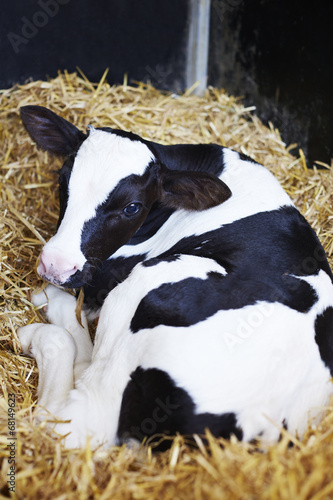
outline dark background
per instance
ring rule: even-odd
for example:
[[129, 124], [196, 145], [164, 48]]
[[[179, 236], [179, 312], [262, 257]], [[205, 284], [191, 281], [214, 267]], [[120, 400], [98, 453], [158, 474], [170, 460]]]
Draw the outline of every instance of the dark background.
[[[224, 88], [233, 95], [244, 96], [245, 105], [255, 105], [259, 116], [265, 124], [270, 120], [278, 128], [287, 144], [297, 142], [306, 155], [309, 164], [316, 160], [330, 163], [333, 153], [332, 51], [333, 47], [332, 24], [333, 4], [322, 0], [312, 3], [295, 0], [211, 0], [211, 9], [208, 84]], [[12, 0], [2, 4], [0, 23], [0, 88], [8, 88], [16, 83], [56, 76], [59, 70], [75, 71], [78, 66], [91, 81], [98, 81], [108, 66], [109, 70], [107, 79], [110, 84], [121, 83], [126, 73], [129, 81], [149, 81], [158, 88], [179, 92], [186, 89], [186, 69], [190, 12], [190, 0]]]
[[288, 144], [296, 142], [303, 148], [309, 161], [318, 160], [330, 162], [333, 155], [333, 50], [332, 23], [333, 3], [321, 0], [314, 2], [302, 2], [298, 0], [252, 0], [248, 1], [234, 0], [224, 1], [212, 0], [209, 80], [215, 86], [226, 87], [231, 94], [245, 96], [245, 103], [257, 105], [257, 113], [266, 124], [269, 119], [279, 129], [284, 139]]

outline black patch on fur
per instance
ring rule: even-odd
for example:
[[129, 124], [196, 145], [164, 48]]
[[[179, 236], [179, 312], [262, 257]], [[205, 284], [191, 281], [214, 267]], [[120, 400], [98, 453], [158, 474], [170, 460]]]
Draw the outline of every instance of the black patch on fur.
[[[93, 263], [93, 259], [98, 259], [104, 261], [122, 246], [128, 243], [136, 234], [147, 218], [155, 200], [150, 198], [156, 197], [156, 182], [153, 170], [148, 167], [144, 174], [140, 176], [134, 174], [122, 179], [112, 191], [106, 200], [96, 208], [96, 215], [84, 223], [81, 234], [81, 250], [87, 259]], [[140, 211], [130, 219], [124, 214], [123, 209], [129, 204], [135, 202], [139, 202], [141, 206]], [[154, 228], [150, 228], [151, 233]]]
[[[122, 441], [132, 438], [142, 441], [145, 437], [152, 438], [157, 434], [161, 435], [149, 441], [158, 441], [162, 435], [174, 436], [178, 433], [189, 436], [196, 434], [204, 434], [207, 427], [215, 437], [229, 438], [233, 433], [240, 441], [243, 436], [242, 430], [238, 427], [235, 413], [227, 413], [219, 415], [208, 413], [196, 414], [195, 405], [191, 397], [184, 389], [177, 387], [175, 383], [167, 373], [158, 369], [143, 369], [139, 367], [131, 374], [131, 378], [123, 394], [118, 429], [118, 438]], [[167, 440], [160, 443], [159, 450], [168, 448], [172, 442]]]
[[84, 286], [84, 306], [86, 310], [93, 312], [101, 308], [108, 293], [120, 283], [126, 279], [136, 264], [144, 260], [145, 254], [125, 258], [121, 257], [107, 260], [100, 264], [95, 270], [90, 282]]
[[315, 333], [316, 331], [315, 339], [317, 343], [321, 358], [325, 364], [329, 369], [332, 377], [333, 375], [333, 307], [330, 306], [320, 315], [317, 316], [315, 323]]
[[131, 321], [131, 332], [136, 333], [142, 329], [155, 327], [162, 324], [176, 327], [193, 325], [210, 317], [220, 310], [239, 309], [249, 305], [254, 305], [257, 301], [280, 302], [300, 312], [305, 312], [309, 310], [317, 299], [310, 286], [304, 281], [297, 281], [293, 278], [289, 277], [280, 280], [276, 279], [273, 284], [240, 280], [233, 274], [225, 276], [215, 272], [208, 273], [207, 279], [190, 278], [174, 283], [165, 283], [148, 293], [141, 301]]
[[125, 244], [134, 246], [143, 242], [154, 236], [156, 232], [160, 229], [169, 218], [174, 211], [174, 209], [163, 207], [157, 202], [153, 206], [148, 215], [144, 223], [130, 240]]
[[132, 320], [131, 327], [133, 334], [144, 328], [152, 328], [161, 324], [172, 326], [190, 326], [209, 317], [220, 310], [236, 309], [255, 304], [257, 301], [278, 302], [300, 312], [307, 312], [317, 300], [317, 295], [311, 286], [304, 280], [296, 278], [319, 273], [320, 268], [332, 276], [323, 250], [314, 232], [294, 207], [286, 207], [279, 210], [257, 214], [240, 220], [216, 230], [202, 235], [185, 238], [159, 258], [163, 259], [168, 256], [183, 253], [209, 257], [221, 264], [228, 272], [226, 276], [216, 273], [209, 273], [206, 279], [190, 278], [174, 283], [165, 283], [148, 293], [141, 301]]
[[222, 265], [229, 272], [233, 271], [238, 274], [239, 279], [246, 280], [250, 279], [255, 282], [270, 281], [273, 277], [292, 274], [299, 276], [305, 276], [317, 274], [321, 268], [333, 279], [333, 277], [322, 246], [313, 230], [302, 215], [294, 207], [286, 206], [276, 210], [254, 214], [198, 236], [192, 236], [184, 238], [159, 257], [169, 254], [189, 254], [211, 258]]

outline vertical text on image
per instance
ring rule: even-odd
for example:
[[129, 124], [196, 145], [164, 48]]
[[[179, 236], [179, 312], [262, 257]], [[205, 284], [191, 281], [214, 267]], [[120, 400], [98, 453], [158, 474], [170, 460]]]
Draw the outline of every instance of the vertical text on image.
[[8, 435], [7, 439], [8, 441], [7, 445], [9, 452], [8, 460], [9, 470], [7, 474], [7, 480], [9, 491], [15, 492], [16, 476], [16, 428], [15, 407], [16, 401], [15, 394], [9, 392], [8, 397]]

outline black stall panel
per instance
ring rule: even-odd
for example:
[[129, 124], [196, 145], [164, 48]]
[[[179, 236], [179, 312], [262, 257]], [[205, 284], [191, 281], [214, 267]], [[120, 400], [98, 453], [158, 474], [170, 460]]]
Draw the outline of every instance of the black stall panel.
[[210, 59], [209, 80], [212, 85], [226, 87], [231, 94], [245, 96], [245, 104], [251, 103], [256, 106], [258, 115], [266, 124], [270, 119], [281, 132], [284, 140], [288, 143], [297, 142], [303, 149], [310, 163], [315, 160], [330, 162], [333, 154], [333, 47], [332, 26], [333, 4], [325, 0], [314, 2], [302, 2], [298, 0], [212, 0], [211, 7]]
[[17, 82], [23, 82], [29, 78], [36, 79], [56, 76], [58, 70], [75, 71], [78, 66], [93, 81], [98, 81], [109, 66], [108, 82], [113, 83], [122, 83], [125, 73], [129, 80], [151, 81], [158, 88], [174, 88], [182, 91], [185, 85], [185, 65], [187, 34], [188, 0], [153, 1], [149, 0], [37, 0], [11, 0], [2, 6], [1, 18], [0, 87], [5, 88]]

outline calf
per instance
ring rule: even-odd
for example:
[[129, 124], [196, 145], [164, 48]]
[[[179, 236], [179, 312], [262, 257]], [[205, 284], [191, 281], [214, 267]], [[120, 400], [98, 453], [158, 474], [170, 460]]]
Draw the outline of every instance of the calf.
[[[36, 357], [40, 374], [38, 393], [40, 405], [66, 423], [57, 422], [56, 430], [66, 435], [65, 442], [68, 447], [83, 446], [90, 435], [93, 445], [110, 446], [131, 438], [139, 440], [159, 435], [204, 433], [207, 427], [216, 436], [228, 437], [232, 434], [247, 441], [257, 437], [269, 441], [278, 440], [282, 426], [302, 436], [309, 419], [319, 414], [333, 392], [333, 295], [332, 274], [322, 247], [313, 231], [275, 179], [264, 167], [236, 152], [213, 144], [163, 146], [119, 130], [89, 127], [87, 135], [46, 108], [27, 106], [20, 109], [23, 123], [33, 139], [43, 149], [66, 158], [59, 175], [60, 213], [57, 232], [43, 248], [38, 265], [38, 273], [52, 284], [46, 288], [48, 318], [52, 324], [34, 324], [21, 328], [19, 333], [24, 351]], [[53, 284], [65, 288], [84, 288], [85, 306], [81, 326], [75, 319], [75, 298]], [[89, 336], [86, 316], [99, 317], [94, 347]], [[46, 298], [43, 293], [34, 297], [35, 305], [42, 305]]]

